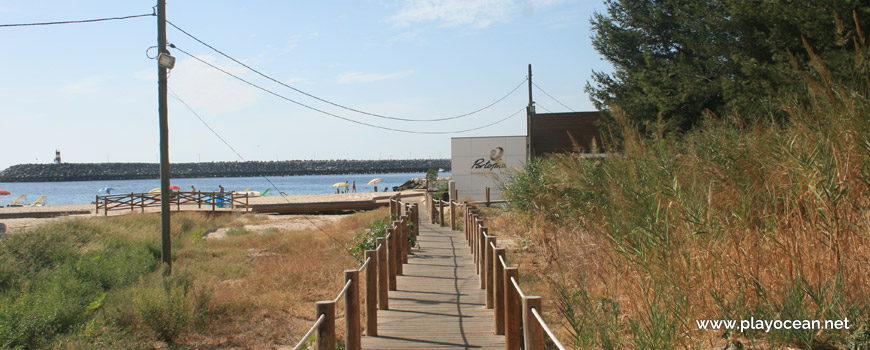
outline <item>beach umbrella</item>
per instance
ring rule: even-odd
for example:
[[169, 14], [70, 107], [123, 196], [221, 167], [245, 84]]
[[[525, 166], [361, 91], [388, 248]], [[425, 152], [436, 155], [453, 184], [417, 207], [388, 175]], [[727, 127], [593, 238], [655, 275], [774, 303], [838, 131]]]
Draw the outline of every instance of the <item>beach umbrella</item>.
[[180, 187], [175, 185], [170, 185], [169, 188], [171, 190], [176, 190], [176, 191], [180, 190]]
[[383, 180], [380, 178], [376, 178], [369, 181], [367, 185], [375, 185]]
[[10, 195], [10, 192], [9, 192], [5, 190], [0, 190], [0, 195], [6, 196], [4, 195]]
[[152, 194], [158, 194], [162, 191], [161, 190], [160, 188], [156, 188], [152, 189], [147, 193]]
[[99, 190], [99, 192], [107, 192], [115, 189], [112, 187], [104, 187]]
[[344, 182], [340, 182], [332, 185], [332, 187], [336, 188], [341, 187], [348, 187], [349, 185], [348, 183]]

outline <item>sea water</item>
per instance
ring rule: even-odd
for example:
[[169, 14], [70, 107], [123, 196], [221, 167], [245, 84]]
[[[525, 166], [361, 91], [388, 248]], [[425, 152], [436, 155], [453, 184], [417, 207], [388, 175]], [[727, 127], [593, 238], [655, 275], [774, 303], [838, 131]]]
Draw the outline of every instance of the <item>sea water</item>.
[[[382, 192], [386, 187], [390, 192], [394, 186], [399, 186], [414, 177], [424, 177], [426, 173], [392, 173], [390, 174], [359, 174], [255, 177], [213, 178], [187, 178], [171, 179], [170, 184], [179, 186], [181, 191], [192, 191], [191, 186], [195, 186], [196, 190], [206, 192], [219, 191], [219, 186], [223, 186], [225, 191], [243, 191], [248, 189], [262, 193], [268, 191], [267, 196], [284, 194], [291, 195], [326, 194], [335, 193], [336, 189], [333, 184], [346, 181], [352, 185], [356, 180], [357, 192], [374, 192], [374, 186], [365, 185], [372, 179], [379, 178], [384, 180], [377, 184], [378, 191]], [[35, 202], [42, 196], [47, 196], [40, 203], [48, 205], [88, 204], [94, 201], [97, 195], [106, 195], [101, 189], [109, 187], [113, 188], [111, 194], [143, 193], [160, 187], [160, 179], [146, 179], [144, 180], [108, 180], [86, 181], [0, 183], [0, 190], [10, 191], [10, 195], [0, 197], [0, 205], [5, 206], [9, 204], [21, 195], [26, 194], [17, 204], [29, 204]], [[439, 173], [439, 176], [449, 176], [449, 173]]]

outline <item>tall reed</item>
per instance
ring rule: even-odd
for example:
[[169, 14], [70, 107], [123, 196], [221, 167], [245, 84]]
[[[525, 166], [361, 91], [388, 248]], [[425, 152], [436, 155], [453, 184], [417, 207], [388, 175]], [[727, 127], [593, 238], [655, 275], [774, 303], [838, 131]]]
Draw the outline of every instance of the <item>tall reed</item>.
[[[549, 229], [533, 229], [533, 237], [542, 245], [549, 269], [562, 271], [567, 278], [553, 281], [560, 297], [559, 309], [578, 347], [670, 349], [765, 343], [774, 347], [793, 346], [803, 348], [870, 347], [870, 245], [870, 81], [867, 76], [870, 53], [862, 36], [855, 35], [854, 78], [838, 82], [807, 44], [812, 63], [804, 75], [807, 85], [806, 95], [781, 97], [778, 104], [791, 118], [784, 122], [757, 117], [754, 123], [740, 122], [747, 118], [708, 116], [701, 128], [679, 136], [660, 133], [641, 135], [617, 106], [612, 109], [621, 136], [608, 147], [608, 158], [591, 160], [565, 153], [534, 161], [504, 184], [504, 192], [516, 212], [545, 228], [556, 222], [556, 233]], [[694, 321], [706, 319], [851, 319], [850, 331], [776, 330], [769, 332], [699, 331]], [[631, 337], [613, 337], [614, 333]]]

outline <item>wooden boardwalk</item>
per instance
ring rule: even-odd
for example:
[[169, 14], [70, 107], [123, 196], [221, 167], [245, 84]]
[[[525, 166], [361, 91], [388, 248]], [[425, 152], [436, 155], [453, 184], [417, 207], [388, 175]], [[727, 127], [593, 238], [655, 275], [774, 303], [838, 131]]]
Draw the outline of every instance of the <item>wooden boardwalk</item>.
[[463, 232], [422, 222], [418, 239], [420, 248], [414, 250], [404, 267], [404, 274], [397, 277], [397, 291], [389, 291], [389, 310], [378, 310], [378, 336], [362, 336], [362, 349], [505, 349], [504, 336], [494, 335], [493, 310], [485, 309], [485, 290], [480, 288], [479, 278]]

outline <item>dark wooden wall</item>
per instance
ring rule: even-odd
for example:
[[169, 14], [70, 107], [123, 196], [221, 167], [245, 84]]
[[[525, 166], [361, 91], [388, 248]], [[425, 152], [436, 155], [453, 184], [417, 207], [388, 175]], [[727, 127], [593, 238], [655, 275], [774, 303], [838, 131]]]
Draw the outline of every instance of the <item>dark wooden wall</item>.
[[571, 138], [582, 148], [582, 152], [589, 152], [592, 141], [594, 138], [600, 151], [602, 143], [596, 122], [601, 117], [599, 111], [589, 112], [547, 113], [533, 115], [531, 124], [531, 142], [535, 155], [541, 155], [549, 153], [576, 151]]

